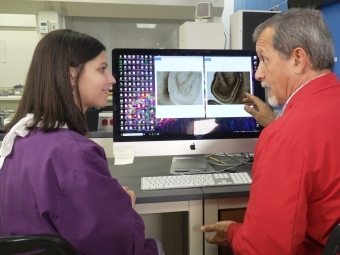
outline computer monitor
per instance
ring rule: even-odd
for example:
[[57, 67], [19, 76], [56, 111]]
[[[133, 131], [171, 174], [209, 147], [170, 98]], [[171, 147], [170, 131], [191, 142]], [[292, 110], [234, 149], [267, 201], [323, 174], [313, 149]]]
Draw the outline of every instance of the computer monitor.
[[288, 8], [304, 8], [308, 7], [310, 8], [314, 7], [318, 8], [325, 0], [287, 0]]
[[[265, 94], [260, 82], [255, 80], [254, 76], [259, 62], [256, 52], [252, 50], [194, 50], [172, 49], [112, 49], [112, 62], [113, 74], [118, 82], [113, 87], [113, 117], [114, 121], [113, 142], [114, 152], [122, 147], [133, 148], [135, 157], [142, 156], [180, 155], [184, 156], [226, 153], [253, 152], [255, 144], [262, 128], [251, 115], [244, 111], [243, 99], [246, 91], [264, 100]], [[171, 172], [195, 168], [192, 164], [203, 163], [204, 160], [190, 160], [181, 161], [174, 159], [174, 163], [190, 162], [189, 166], [172, 166]]]

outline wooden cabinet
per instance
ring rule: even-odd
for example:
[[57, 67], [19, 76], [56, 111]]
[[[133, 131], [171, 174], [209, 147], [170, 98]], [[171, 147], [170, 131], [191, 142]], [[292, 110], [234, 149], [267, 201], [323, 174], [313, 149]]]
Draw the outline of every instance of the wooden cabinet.
[[[219, 221], [232, 220], [238, 222], [243, 222], [244, 217], [246, 209], [247, 208], [238, 208], [236, 209], [223, 209], [218, 211], [218, 217]], [[219, 255], [232, 255], [234, 254], [231, 248], [229, 247], [223, 247], [219, 246], [219, 252], [218, 250]]]

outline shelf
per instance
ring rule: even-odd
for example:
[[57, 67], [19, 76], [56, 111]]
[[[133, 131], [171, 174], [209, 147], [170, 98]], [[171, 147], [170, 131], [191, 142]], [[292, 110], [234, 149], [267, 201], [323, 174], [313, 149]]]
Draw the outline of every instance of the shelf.
[[21, 96], [0, 96], [0, 101], [19, 101], [21, 98]]
[[[3, 101], [19, 101], [21, 98], [21, 96], [0, 96], [0, 102]], [[112, 101], [112, 96], [109, 96], [108, 99], [108, 101]]]

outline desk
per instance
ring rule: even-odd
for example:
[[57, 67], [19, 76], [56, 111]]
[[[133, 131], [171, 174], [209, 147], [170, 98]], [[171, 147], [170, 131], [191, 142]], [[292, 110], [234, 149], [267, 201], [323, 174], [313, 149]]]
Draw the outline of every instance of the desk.
[[[249, 195], [250, 185], [241, 185], [237, 186], [211, 187], [201, 188], [204, 195], [204, 224], [210, 224], [214, 223], [218, 221], [218, 211], [223, 209], [240, 208], [246, 208], [247, 206]], [[205, 254], [209, 255], [218, 254], [218, 246], [209, 244], [205, 242], [204, 248]], [[247, 171], [251, 175], [251, 165], [243, 165], [237, 167], [238, 171]], [[213, 234], [207, 234], [204, 236], [209, 236]]]
[[[206, 223], [214, 223], [218, 221], [218, 210], [220, 209], [245, 207], [248, 199], [250, 185], [233, 186], [225, 187], [217, 187], [165, 190], [149, 191], [141, 191], [141, 177], [146, 176], [169, 175], [172, 157], [168, 156], [162, 156], [158, 157], [143, 157], [135, 158], [133, 164], [116, 166], [114, 164], [114, 159], [107, 159], [112, 176], [118, 179], [121, 184], [127, 186], [135, 192], [137, 198], [135, 207], [136, 211], [142, 215], [147, 214], [174, 212], [188, 212], [188, 218], [187, 229], [183, 229], [184, 233], [188, 231], [188, 254], [195, 255], [209, 255], [218, 254], [218, 247], [215, 245], [211, 245], [205, 242], [202, 234], [199, 228]], [[239, 170], [250, 170], [250, 165], [238, 167]], [[187, 239], [184, 236], [183, 240]]]
[[[136, 201], [135, 209], [140, 215], [173, 212], [188, 212], [187, 228], [183, 231], [188, 233], [188, 238], [184, 237], [183, 239], [188, 241], [187, 248], [192, 255], [203, 255], [203, 235], [199, 229], [202, 224], [203, 214], [203, 194], [201, 188], [169, 190], [147, 191], [141, 191], [141, 177], [145, 176], [168, 175], [169, 173], [172, 157], [142, 157], [138, 158], [135, 158], [133, 164], [125, 165], [114, 165], [114, 159], [107, 159], [112, 176], [118, 179], [121, 184], [128, 187], [135, 192], [137, 198]], [[164, 248], [166, 248], [165, 240], [161, 240], [163, 241]], [[146, 228], [148, 227], [146, 222]]]

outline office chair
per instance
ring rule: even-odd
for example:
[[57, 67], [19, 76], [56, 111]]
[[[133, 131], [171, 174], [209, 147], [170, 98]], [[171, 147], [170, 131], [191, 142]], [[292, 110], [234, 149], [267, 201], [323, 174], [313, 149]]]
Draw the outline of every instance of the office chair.
[[339, 247], [340, 239], [340, 224], [338, 224], [334, 230], [332, 232], [329, 237], [323, 250], [323, 251], [322, 255], [335, 255], [339, 253], [340, 253], [340, 245]]
[[44, 234], [39, 234], [35, 235], [30, 235], [14, 236], [4, 237], [0, 238], [0, 254], [3, 255], [24, 254], [27, 255], [35, 254], [44, 255], [77, 255], [77, 253], [73, 246], [65, 239], [59, 236], [48, 235]]

